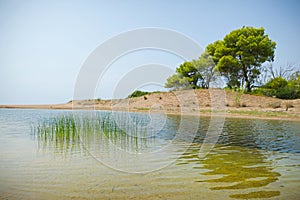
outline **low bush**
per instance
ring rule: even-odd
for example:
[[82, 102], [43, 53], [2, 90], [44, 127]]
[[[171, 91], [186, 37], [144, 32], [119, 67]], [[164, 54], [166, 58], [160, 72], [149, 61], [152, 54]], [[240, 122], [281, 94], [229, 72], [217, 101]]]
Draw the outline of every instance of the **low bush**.
[[258, 95], [262, 95], [267, 96], [274, 97], [274, 96], [281, 99], [295, 99], [300, 98], [300, 82], [297, 80], [291, 80], [287, 81], [287, 80], [281, 77], [277, 77], [277, 78], [272, 79], [265, 84], [265, 85], [260, 88], [257, 88], [252, 91], [252, 94]]
[[140, 97], [146, 95], [150, 93], [148, 92], [138, 90], [134, 91], [133, 93], [128, 96], [128, 98]]
[[267, 82], [264, 86], [264, 88], [270, 89], [274, 89], [276, 90], [282, 88], [283, 88], [288, 85], [288, 81], [285, 79], [281, 77], [278, 77], [274, 78]]

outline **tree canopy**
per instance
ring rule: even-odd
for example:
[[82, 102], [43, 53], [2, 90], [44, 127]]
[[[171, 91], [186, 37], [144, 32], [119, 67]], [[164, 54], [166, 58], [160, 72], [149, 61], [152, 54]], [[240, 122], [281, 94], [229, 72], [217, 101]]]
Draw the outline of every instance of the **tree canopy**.
[[193, 60], [189, 62], [185, 62], [179, 66], [176, 70], [176, 73], [167, 79], [167, 81], [165, 85], [166, 88], [179, 89], [187, 89], [194, 88], [192, 89], [201, 88], [209, 88], [210, 84], [214, 79], [214, 69], [215, 65], [213, 61], [209, 55], [205, 53], [203, 53], [199, 58], [198, 60]]
[[227, 78], [228, 82], [227, 84], [230, 88], [235, 87], [244, 87], [250, 93], [254, 82], [259, 76], [261, 72], [261, 66], [265, 61], [274, 61], [274, 52], [276, 47], [276, 43], [269, 39], [268, 35], [265, 34], [264, 28], [242, 27], [241, 29], [235, 30], [226, 35], [223, 40], [219, 40], [211, 44], [206, 47], [206, 53], [212, 56], [212, 58], [216, 64], [216, 68], [223, 76]]
[[[205, 88], [210, 88], [210, 83], [216, 79], [216, 72], [219, 72], [227, 81], [227, 86], [230, 88], [237, 88], [250, 92], [255, 85], [263, 85], [262, 81], [267, 72], [271, 70], [274, 77], [275, 72], [272, 67], [267, 68], [262, 65], [266, 62], [270, 62], [274, 61], [274, 54], [276, 46], [276, 43], [270, 39], [263, 28], [245, 27], [245, 26], [240, 29], [234, 30], [229, 33], [221, 40], [216, 41], [206, 47], [205, 52], [196, 60], [185, 62], [178, 67], [175, 74], [167, 79], [165, 87], [174, 89]], [[289, 70], [279, 70], [280, 74], [284, 74], [288, 75], [294, 71], [294, 68], [289, 68]]]

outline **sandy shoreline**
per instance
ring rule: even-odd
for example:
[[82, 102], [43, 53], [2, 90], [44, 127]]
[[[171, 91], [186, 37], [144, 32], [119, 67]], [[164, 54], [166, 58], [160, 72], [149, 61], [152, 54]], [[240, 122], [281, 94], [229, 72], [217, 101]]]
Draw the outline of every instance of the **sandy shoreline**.
[[186, 90], [182, 91], [154, 93], [140, 97], [127, 99], [111, 100], [79, 100], [73, 101], [63, 104], [28, 105], [0, 105], [0, 108], [5, 109], [45, 109], [68, 110], [112, 110], [138, 112], [151, 112], [163, 113], [171, 115], [183, 115], [206, 116], [215, 116], [239, 118], [264, 119], [287, 120], [300, 121], [300, 99], [292, 100], [282, 100], [277, 98], [257, 96], [245, 94], [240, 95], [240, 94], [230, 91], [220, 90]]

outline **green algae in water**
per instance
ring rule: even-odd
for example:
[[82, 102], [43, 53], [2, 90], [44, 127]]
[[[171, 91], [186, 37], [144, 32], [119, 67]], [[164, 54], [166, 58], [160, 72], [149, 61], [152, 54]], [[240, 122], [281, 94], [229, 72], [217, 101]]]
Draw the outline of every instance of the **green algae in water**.
[[281, 195], [279, 191], [258, 191], [256, 192], [252, 192], [244, 194], [238, 194], [230, 195], [231, 198], [241, 199], [258, 198], [269, 198]]
[[[198, 148], [192, 148], [187, 150], [185, 155], [180, 158], [178, 164], [199, 164], [199, 169], [205, 169], [209, 171], [200, 173], [205, 176], [206, 180], [195, 181], [197, 182], [205, 182], [213, 185], [209, 188], [212, 190], [243, 190], [247, 193], [247, 189], [254, 188], [261, 188], [259, 190], [271, 183], [276, 182], [281, 175], [280, 173], [273, 171], [272, 165], [272, 161], [267, 160], [267, 157], [263, 154], [258, 149], [238, 146], [226, 146], [216, 145], [214, 149], [202, 160], [198, 158], [198, 162], [194, 161], [198, 155], [200, 146]], [[267, 198], [280, 195], [280, 191], [257, 191], [244, 194], [234, 194], [229, 197], [234, 198], [239, 198], [243, 199], [252, 198]], [[197, 169], [197, 165], [192, 168]], [[218, 179], [214, 177], [218, 175]], [[211, 176], [211, 179], [207, 178]]]
[[262, 154], [260, 154], [258, 150], [253, 148], [240, 147], [234, 146], [235, 147], [229, 146], [228, 147], [216, 150], [216, 152], [207, 156], [202, 162], [204, 166], [203, 167], [211, 171], [203, 173], [203, 175], [222, 175], [222, 178], [210, 179], [205, 180], [205, 182], [218, 183], [237, 183], [229, 186], [211, 187], [212, 190], [231, 189], [241, 189], [259, 187], [267, 185], [278, 180], [278, 177], [282, 175], [277, 172], [272, 171], [271, 165], [271, 161], [266, 161], [266, 157]]
[[263, 180], [251, 181], [245, 180], [233, 185], [227, 186], [212, 187], [211, 189], [214, 190], [234, 189], [243, 189], [259, 187], [265, 186], [269, 184], [278, 180], [277, 178], [267, 178]]

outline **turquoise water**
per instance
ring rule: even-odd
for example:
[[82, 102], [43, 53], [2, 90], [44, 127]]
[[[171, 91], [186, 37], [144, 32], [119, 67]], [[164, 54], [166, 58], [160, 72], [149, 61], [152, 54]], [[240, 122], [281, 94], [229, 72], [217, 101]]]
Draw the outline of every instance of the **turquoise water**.
[[[252, 198], [273, 199], [299, 199], [300, 173], [300, 123], [290, 121], [242, 119], [226, 118], [222, 130], [215, 141], [210, 139], [207, 133], [211, 119], [207, 117], [188, 117], [153, 115], [130, 113], [114, 113], [109, 121], [115, 120], [117, 125], [115, 129], [110, 123], [109, 129], [114, 131], [103, 130], [92, 125], [100, 122], [107, 113], [102, 111], [97, 112], [40, 110], [2, 109], [0, 113], [0, 160], [1, 164], [0, 177], [0, 199], [141, 199], [248, 199]], [[60, 137], [53, 127], [53, 120], [59, 120], [63, 116], [71, 116], [76, 118], [77, 135], [68, 134], [66, 130]], [[42, 134], [36, 128], [45, 126], [51, 134]], [[204, 156], [199, 155], [200, 149], [209, 146], [208, 150]]]

